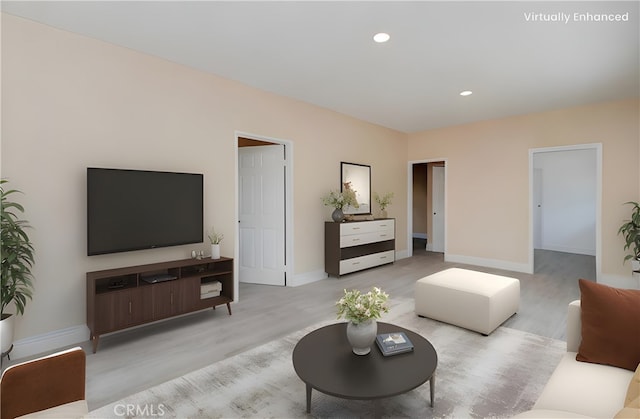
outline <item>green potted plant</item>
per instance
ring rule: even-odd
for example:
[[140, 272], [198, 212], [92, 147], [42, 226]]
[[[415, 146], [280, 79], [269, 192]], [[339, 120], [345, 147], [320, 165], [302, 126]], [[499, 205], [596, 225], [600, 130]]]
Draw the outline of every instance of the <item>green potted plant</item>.
[[33, 246], [25, 230], [29, 227], [28, 221], [20, 219], [20, 213], [25, 211], [21, 204], [12, 201], [10, 196], [20, 191], [12, 189], [5, 190], [6, 179], [1, 179], [0, 184], [1, 210], [0, 221], [0, 244], [1, 266], [0, 291], [1, 296], [0, 307], [0, 330], [2, 341], [2, 353], [8, 352], [13, 343], [13, 323], [16, 316], [6, 311], [10, 305], [15, 306], [16, 314], [23, 314], [26, 303], [32, 298], [33, 286], [31, 269], [34, 262], [34, 251]]
[[640, 204], [637, 202], [626, 202], [625, 205], [632, 205], [633, 207], [630, 219], [625, 221], [620, 227], [617, 234], [622, 234], [625, 240], [624, 250], [630, 252], [625, 257], [623, 263], [630, 259], [631, 261], [633, 271], [640, 271]]

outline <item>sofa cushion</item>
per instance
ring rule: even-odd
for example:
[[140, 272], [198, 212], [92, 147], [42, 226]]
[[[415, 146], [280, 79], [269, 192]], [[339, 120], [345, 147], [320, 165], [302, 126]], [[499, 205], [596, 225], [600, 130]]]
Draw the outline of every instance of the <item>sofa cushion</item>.
[[625, 369], [591, 363], [580, 362], [576, 361], [576, 352], [567, 352], [562, 359], [545, 386], [540, 396], [534, 405], [534, 409], [553, 410], [572, 412], [577, 414], [599, 418], [611, 418], [624, 407], [625, 394], [633, 373]]
[[581, 296], [582, 339], [576, 359], [580, 361], [614, 366], [634, 371], [640, 362], [640, 306], [640, 290], [631, 290], [615, 288], [582, 279], [580, 279], [579, 284]]

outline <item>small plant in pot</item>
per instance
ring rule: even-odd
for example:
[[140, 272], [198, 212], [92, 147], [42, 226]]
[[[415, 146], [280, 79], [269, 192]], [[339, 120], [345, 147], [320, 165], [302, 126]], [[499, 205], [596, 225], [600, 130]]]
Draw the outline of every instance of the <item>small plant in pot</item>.
[[8, 352], [13, 342], [13, 321], [16, 316], [6, 311], [9, 306], [14, 305], [17, 314], [23, 314], [26, 303], [32, 298], [33, 288], [31, 269], [34, 263], [34, 251], [33, 246], [25, 230], [30, 227], [28, 222], [20, 218], [20, 214], [24, 212], [23, 206], [10, 200], [12, 195], [20, 191], [12, 189], [4, 190], [7, 180], [1, 179], [0, 184], [1, 209], [0, 228], [0, 244], [1, 266], [0, 291], [1, 298], [0, 311], [1, 315], [0, 328], [2, 340], [2, 353]]
[[224, 235], [215, 231], [215, 228], [212, 228], [210, 233], [208, 235], [211, 245], [212, 255], [212, 259], [220, 259], [220, 244], [224, 237]]
[[632, 266], [632, 270], [636, 271], [640, 270], [640, 204], [637, 202], [628, 202], [624, 205], [632, 205], [633, 207], [630, 220], [626, 220], [620, 227], [617, 234], [622, 234], [625, 240], [624, 250], [631, 252], [625, 256], [623, 263], [631, 259]]

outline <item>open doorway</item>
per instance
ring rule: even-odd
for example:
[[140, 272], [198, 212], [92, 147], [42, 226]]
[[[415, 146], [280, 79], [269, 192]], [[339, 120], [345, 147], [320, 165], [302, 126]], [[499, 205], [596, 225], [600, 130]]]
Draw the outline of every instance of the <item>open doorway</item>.
[[575, 146], [535, 149], [530, 151], [530, 185], [531, 221], [530, 248], [531, 272], [537, 272], [556, 263], [558, 271], [571, 260], [576, 260], [585, 270], [579, 274], [595, 280], [599, 275], [600, 247], [601, 171], [601, 144], [588, 144]]
[[409, 176], [411, 189], [409, 207], [409, 236], [410, 240], [409, 247], [412, 256], [415, 252], [430, 252], [445, 253], [445, 169], [446, 165], [444, 160], [435, 160], [420, 162], [410, 162]]
[[245, 283], [287, 286], [287, 264], [290, 248], [290, 237], [287, 233], [291, 231], [287, 214], [291, 213], [290, 191], [291, 179], [291, 145], [286, 141], [265, 138], [252, 135], [237, 134], [237, 147], [238, 181], [237, 185], [238, 207], [238, 236], [236, 253], [238, 261], [238, 280]]

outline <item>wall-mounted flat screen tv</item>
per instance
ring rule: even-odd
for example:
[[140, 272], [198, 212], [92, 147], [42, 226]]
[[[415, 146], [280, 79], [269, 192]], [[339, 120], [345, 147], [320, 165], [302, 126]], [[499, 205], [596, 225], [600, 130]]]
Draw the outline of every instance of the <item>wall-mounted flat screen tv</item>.
[[87, 168], [87, 247], [89, 256], [96, 255], [197, 243], [203, 242], [203, 174], [100, 168]]

